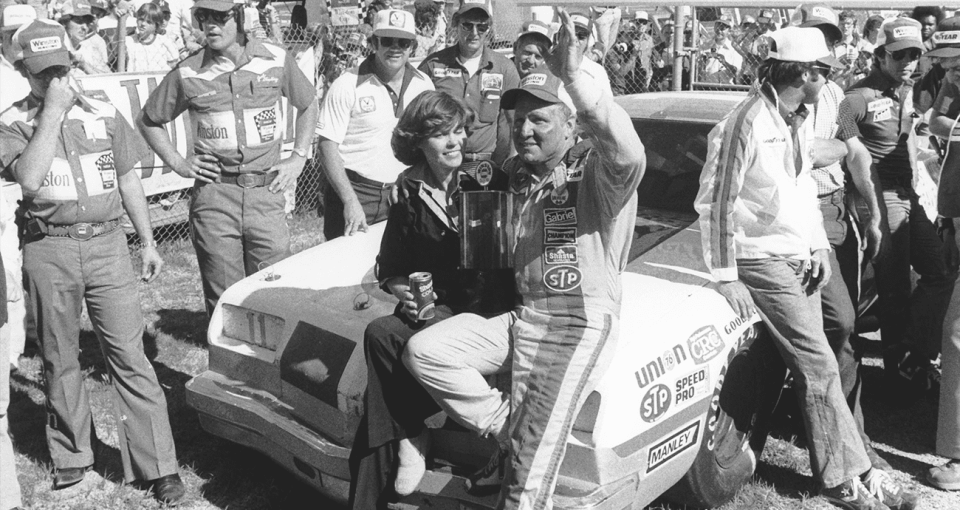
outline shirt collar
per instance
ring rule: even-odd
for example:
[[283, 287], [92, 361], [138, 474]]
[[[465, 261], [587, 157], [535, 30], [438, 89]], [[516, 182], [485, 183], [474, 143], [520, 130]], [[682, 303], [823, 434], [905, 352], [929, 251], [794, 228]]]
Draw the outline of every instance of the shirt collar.
[[[248, 35], [246, 43], [243, 47], [243, 51], [239, 60], [235, 66], [238, 69], [251, 61], [255, 57], [271, 59], [275, 58], [274, 54], [267, 49], [259, 40]], [[215, 59], [215, 52], [209, 46], [205, 46], [203, 60], [201, 67], [208, 67]]]

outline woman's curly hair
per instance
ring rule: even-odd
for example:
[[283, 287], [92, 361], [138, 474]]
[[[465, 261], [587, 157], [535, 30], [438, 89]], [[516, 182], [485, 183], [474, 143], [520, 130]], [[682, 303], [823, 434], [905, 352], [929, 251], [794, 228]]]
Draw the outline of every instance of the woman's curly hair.
[[435, 91], [426, 91], [417, 96], [404, 110], [392, 135], [391, 146], [397, 160], [406, 165], [412, 166], [424, 162], [426, 158], [419, 146], [424, 140], [437, 134], [453, 131], [459, 128], [468, 126], [473, 122], [474, 112], [456, 98], [445, 92]]

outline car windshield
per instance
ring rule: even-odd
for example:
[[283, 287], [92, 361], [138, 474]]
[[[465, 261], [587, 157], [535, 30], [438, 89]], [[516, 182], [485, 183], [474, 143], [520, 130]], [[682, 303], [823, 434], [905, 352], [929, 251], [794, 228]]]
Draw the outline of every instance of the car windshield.
[[634, 126], [645, 146], [647, 159], [646, 172], [638, 189], [640, 210], [653, 209], [693, 215], [695, 220], [694, 200], [699, 188], [699, 177], [705, 161], [707, 150], [707, 136], [714, 124], [666, 120], [634, 119]]

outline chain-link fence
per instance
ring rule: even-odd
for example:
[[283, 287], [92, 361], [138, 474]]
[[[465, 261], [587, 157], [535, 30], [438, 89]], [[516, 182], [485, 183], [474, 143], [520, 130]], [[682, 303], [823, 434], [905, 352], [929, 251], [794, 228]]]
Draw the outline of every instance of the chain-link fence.
[[[615, 95], [674, 90], [676, 65], [680, 65], [680, 89], [744, 90], [752, 83], [769, 44], [768, 32], [781, 26], [790, 18], [789, 10], [662, 7], [647, 10], [584, 8], [578, 10], [591, 20], [591, 50], [586, 54], [605, 67]], [[87, 92], [110, 102], [134, 120], [145, 100], [171, 67], [205, 43], [193, 15], [182, 0], [154, 0], [150, 3], [111, 0], [97, 14], [103, 16], [86, 30], [97, 35], [77, 43], [76, 59], [81, 82]], [[289, 1], [249, 0], [241, 18], [247, 34], [286, 47], [315, 86], [321, 102], [328, 84], [369, 54], [370, 21], [377, 10], [391, 6], [388, 0], [305, 0]], [[141, 162], [140, 168], [158, 241], [189, 236], [186, 222], [192, 182], [175, 174], [152, 153]], [[393, 0], [392, 7], [414, 11], [419, 33], [414, 62], [456, 41], [456, 28], [451, 22], [459, 1]], [[553, 22], [552, 7], [522, 7], [509, 0], [493, 0], [493, 32], [488, 39], [491, 47], [508, 55], [524, 21], [535, 19]], [[287, 193], [289, 215], [318, 214], [325, 179], [316, 158], [310, 159], [295, 188]], [[870, 69], [870, 54], [859, 47], [837, 53], [848, 68], [832, 78], [846, 86]], [[189, 120], [181, 117], [168, 128], [182, 154], [188, 153]], [[293, 110], [285, 107], [284, 149], [290, 151], [293, 140]], [[45, 5], [51, 17], [71, 16], [69, 3], [52, 0]], [[682, 9], [682, 46], [675, 48], [675, 10]], [[856, 27], [862, 27], [870, 12], [856, 12]]]

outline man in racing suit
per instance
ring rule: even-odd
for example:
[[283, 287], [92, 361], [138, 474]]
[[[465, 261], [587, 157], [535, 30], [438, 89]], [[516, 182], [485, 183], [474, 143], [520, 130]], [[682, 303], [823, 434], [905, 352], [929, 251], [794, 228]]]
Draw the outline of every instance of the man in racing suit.
[[[513, 139], [518, 155], [504, 164], [514, 196], [515, 274], [523, 305], [518, 310], [487, 319], [471, 314], [461, 314], [414, 335], [408, 345], [404, 360], [411, 372], [455, 421], [479, 433], [496, 437], [501, 448], [489, 465], [468, 480], [471, 492], [501, 491], [500, 508], [549, 508], [574, 417], [610, 361], [617, 343], [621, 294], [621, 272], [626, 264], [637, 205], [636, 190], [645, 166], [645, 151], [625, 111], [580, 71], [580, 56], [571, 15], [560, 9], [562, 25], [559, 40], [547, 60], [550, 69], [538, 69], [523, 79], [520, 87], [504, 94], [502, 107], [515, 109]], [[487, 384], [482, 375], [512, 370], [512, 390], [509, 398]], [[577, 120], [558, 94], [561, 79], [590, 141], [574, 147]]]

